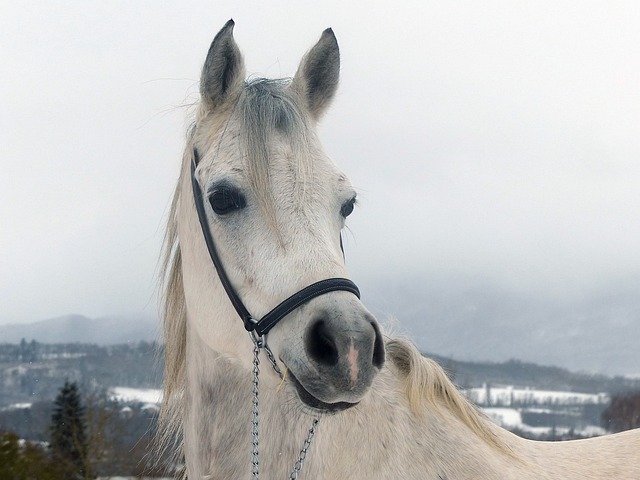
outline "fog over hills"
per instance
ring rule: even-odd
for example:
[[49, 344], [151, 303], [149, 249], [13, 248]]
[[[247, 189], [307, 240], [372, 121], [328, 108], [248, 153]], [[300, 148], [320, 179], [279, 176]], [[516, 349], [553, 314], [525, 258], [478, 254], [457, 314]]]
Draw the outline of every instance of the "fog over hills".
[[368, 285], [363, 290], [363, 300], [382, 322], [391, 324], [396, 333], [405, 333], [413, 339], [422, 350], [460, 360], [483, 361], [502, 361], [513, 359], [566, 368], [571, 370], [612, 375], [640, 375], [640, 299], [636, 293], [639, 279], [629, 281], [627, 287], [617, 285], [610, 292], [605, 289], [572, 297], [543, 297], [511, 291], [484, 283], [460, 282], [454, 285], [439, 281], [432, 283], [411, 279], [401, 281]]
[[[453, 358], [460, 361], [478, 361], [501, 362], [513, 359], [572, 370], [611, 375], [640, 375], [640, 299], [636, 293], [636, 282], [628, 282], [628, 289], [616, 286], [614, 294], [601, 289], [598, 293], [584, 294], [579, 297], [542, 298], [532, 294], [517, 293], [479, 282], [448, 284], [441, 280], [432, 282], [410, 278], [401, 281], [373, 282], [356, 279], [362, 290], [364, 303], [393, 334], [407, 334], [422, 351]], [[23, 338], [45, 343], [83, 342], [104, 345], [131, 342], [156, 340], [160, 339], [158, 322], [155, 318], [126, 316], [92, 319], [77, 314], [29, 324], [0, 325], [0, 343], [18, 343]]]
[[0, 325], [0, 343], [19, 343], [23, 338], [28, 341], [35, 340], [42, 343], [89, 343], [101, 345], [105, 345], [144, 341], [158, 340], [158, 325], [156, 319], [144, 316], [136, 317], [131, 316], [109, 317], [93, 319], [80, 315], [74, 314], [27, 324], [16, 324]]

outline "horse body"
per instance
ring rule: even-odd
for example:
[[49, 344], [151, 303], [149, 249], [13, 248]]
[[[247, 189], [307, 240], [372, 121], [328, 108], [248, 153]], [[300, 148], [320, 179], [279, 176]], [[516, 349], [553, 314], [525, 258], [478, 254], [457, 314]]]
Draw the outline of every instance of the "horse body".
[[[339, 233], [354, 206], [355, 194], [347, 179], [326, 156], [315, 133], [315, 125], [334, 94], [338, 81], [339, 56], [334, 34], [328, 29], [304, 58], [292, 81], [256, 80], [245, 84], [243, 60], [232, 36], [233, 22], [229, 22], [212, 42], [201, 77], [202, 103], [189, 135], [170, 215], [165, 244], [165, 384], [161, 420], [164, 443], [184, 457], [189, 479], [240, 479], [251, 475], [252, 344], [211, 263], [195, 207], [190, 167], [202, 191], [208, 224], [230, 281], [256, 320], [293, 293], [318, 280], [346, 275]], [[354, 294], [344, 291], [334, 291], [315, 297], [289, 313], [267, 336], [277, 363], [285, 373], [282, 381], [263, 359], [260, 376], [260, 473], [266, 478], [288, 478], [315, 415], [322, 418], [300, 475], [308, 479], [450, 479], [640, 478], [640, 432], [583, 441], [548, 444], [523, 440], [491, 423], [463, 398], [435, 363], [422, 357], [410, 343], [392, 338], [383, 342], [377, 322]]]

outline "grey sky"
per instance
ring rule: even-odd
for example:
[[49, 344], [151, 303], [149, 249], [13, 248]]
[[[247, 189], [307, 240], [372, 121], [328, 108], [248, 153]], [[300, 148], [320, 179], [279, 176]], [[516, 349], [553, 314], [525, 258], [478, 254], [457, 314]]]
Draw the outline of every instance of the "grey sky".
[[360, 204], [346, 239], [348, 265], [356, 278], [374, 284], [384, 278], [420, 277], [430, 282], [470, 277], [543, 298], [576, 296], [640, 279], [640, 28], [640, 9], [635, 1], [474, 2], [330, 2], [182, 2], [158, 8], [158, 2], [13, 2], [0, 6], [0, 105], [0, 323], [28, 322], [73, 312], [94, 316], [137, 313], [155, 314], [155, 267], [165, 214], [177, 174], [190, 105], [195, 101], [199, 71], [211, 39], [229, 17], [236, 21], [235, 35], [251, 74], [273, 77], [292, 75], [302, 54], [316, 41], [324, 27], [333, 26], [342, 51], [342, 79], [339, 93], [321, 128], [325, 148], [360, 190]]

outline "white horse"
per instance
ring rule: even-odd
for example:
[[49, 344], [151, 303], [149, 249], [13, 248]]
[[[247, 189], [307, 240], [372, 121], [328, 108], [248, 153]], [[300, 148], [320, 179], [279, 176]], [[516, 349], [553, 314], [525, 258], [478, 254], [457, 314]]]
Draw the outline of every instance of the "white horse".
[[[377, 323], [347, 283], [310, 294], [284, 310], [267, 336], [255, 324], [282, 301], [313, 283], [346, 276], [339, 234], [356, 201], [353, 186], [324, 153], [316, 134], [316, 123], [333, 98], [339, 79], [339, 50], [330, 28], [304, 57], [293, 80], [245, 80], [243, 60], [232, 35], [234, 23], [230, 20], [214, 39], [202, 70], [200, 107], [189, 135], [170, 215], [165, 244], [165, 376], [162, 416], [163, 437], [184, 461], [188, 479], [284, 478], [333, 479], [640, 479], [640, 430], [594, 439], [553, 443], [524, 440], [492, 424], [456, 390], [439, 365], [424, 357], [407, 340], [382, 338]], [[256, 351], [264, 361], [267, 337], [275, 368], [264, 362], [260, 377], [254, 373]], [[238, 315], [244, 312], [247, 329], [257, 328], [250, 337]]]

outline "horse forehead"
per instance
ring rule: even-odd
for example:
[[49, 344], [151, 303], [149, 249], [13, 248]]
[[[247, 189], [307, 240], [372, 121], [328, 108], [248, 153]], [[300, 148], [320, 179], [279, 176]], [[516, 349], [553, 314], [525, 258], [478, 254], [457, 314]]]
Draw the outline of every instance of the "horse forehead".
[[313, 132], [309, 132], [301, 138], [292, 138], [288, 132], [271, 132], [258, 143], [265, 149], [259, 148], [254, 151], [247, 147], [246, 133], [242, 130], [240, 122], [232, 117], [215, 135], [208, 137], [209, 144], [203, 164], [199, 169], [199, 175], [210, 180], [215, 177], [230, 176], [246, 183], [252, 189], [269, 189], [267, 196], [277, 203], [304, 203], [300, 207], [328, 200], [326, 196], [336, 191], [353, 189], [347, 177], [326, 154], [318, 138]]
[[[327, 193], [343, 186], [350, 186], [348, 178], [338, 168], [325, 153], [320, 142], [315, 139], [309, 139], [302, 145], [292, 141], [285, 135], [278, 135], [273, 137], [267, 146], [268, 156], [266, 168], [261, 174], [268, 176], [273, 192], [288, 195], [292, 190], [299, 190], [303, 185], [306, 193], [321, 191]], [[254, 160], [249, 153], [243, 157], [242, 165], [236, 165], [234, 161], [227, 164], [228, 168], [247, 166]]]
[[324, 152], [320, 145], [311, 143], [302, 149], [296, 147], [289, 142], [280, 140], [274, 143], [270, 157], [270, 168], [276, 179], [293, 180], [297, 182], [303, 181], [309, 183], [314, 183], [319, 184], [325, 182], [336, 183], [340, 182], [340, 178], [346, 180], [346, 176], [341, 172], [337, 168]]

